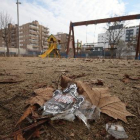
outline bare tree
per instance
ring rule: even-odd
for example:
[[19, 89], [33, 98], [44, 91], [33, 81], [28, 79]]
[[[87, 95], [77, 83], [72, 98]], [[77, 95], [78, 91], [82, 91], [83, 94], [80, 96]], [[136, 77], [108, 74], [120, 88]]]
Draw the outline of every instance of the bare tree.
[[10, 25], [8, 24], [12, 22], [12, 20], [9, 14], [4, 12], [0, 12], [0, 25], [1, 37], [3, 40], [7, 49], [7, 53], [6, 53], [8, 57], [9, 55], [9, 44], [11, 40], [10, 34], [11, 30], [8, 25]]
[[121, 22], [116, 21], [118, 22], [108, 23], [107, 22], [107, 27], [105, 27], [106, 33], [107, 34], [105, 38], [105, 41], [109, 43], [110, 47], [113, 47], [118, 44], [120, 40], [125, 33], [125, 29], [126, 25], [125, 27], [124, 22], [119, 21]]
[[115, 49], [116, 49], [115, 46], [118, 45], [119, 42], [125, 33], [125, 31], [126, 25], [124, 21], [118, 21], [114, 22], [111, 22], [110, 24], [110, 22], [105, 25], [107, 26], [103, 28], [106, 30], [106, 36], [103, 37], [105, 42], [109, 42], [108, 43], [110, 47], [111, 57], [113, 57]]

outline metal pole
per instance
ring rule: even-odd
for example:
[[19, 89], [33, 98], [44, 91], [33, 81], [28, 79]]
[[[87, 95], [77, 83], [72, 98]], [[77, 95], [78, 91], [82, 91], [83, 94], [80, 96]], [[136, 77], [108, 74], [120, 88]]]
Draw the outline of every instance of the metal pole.
[[140, 55], [139, 52], [140, 54], [140, 23], [139, 26], [139, 30], [137, 43], [136, 54], [135, 59], [138, 59], [138, 55]]
[[67, 56], [68, 57], [69, 50], [71, 38], [71, 34], [72, 26], [72, 22], [70, 22], [69, 33], [69, 35], [67, 47], [67, 54], [66, 52]]
[[75, 49], [75, 41], [74, 36], [75, 38], [74, 31], [74, 27], [72, 25], [72, 32], [73, 42], [73, 46], [74, 58], [76, 58]]
[[77, 57], [78, 55], [78, 51], [79, 47], [78, 49], [79, 45], [79, 40], [77, 38]]
[[18, 52], [18, 56], [20, 56], [20, 51], [19, 38], [19, 4], [22, 4], [17, 0], [17, 4], [16, 2], [17, 6], [17, 44]]
[[104, 59], [105, 57], [105, 41], [104, 43]]

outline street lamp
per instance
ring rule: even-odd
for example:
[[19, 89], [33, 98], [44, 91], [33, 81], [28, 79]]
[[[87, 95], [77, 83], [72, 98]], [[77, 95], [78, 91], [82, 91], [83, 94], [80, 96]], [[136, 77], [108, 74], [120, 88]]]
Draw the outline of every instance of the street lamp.
[[17, 42], [18, 52], [18, 56], [20, 56], [20, 51], [19, 38], [19, 4], [20, 4], [22, 3], [17, 0], [16, 5], [17, 3]]

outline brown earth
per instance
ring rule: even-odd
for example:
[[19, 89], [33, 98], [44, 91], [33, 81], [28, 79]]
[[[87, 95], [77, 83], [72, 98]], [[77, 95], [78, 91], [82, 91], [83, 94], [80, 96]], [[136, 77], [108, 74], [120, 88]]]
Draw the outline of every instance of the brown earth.
[[[96, 122], [90, 122], [91, 127], [89, 131], [81, 121], [77, 119], [73, 122], [63, 121], [59, 121], [53, 122], [53, 126], [65, 134], [69, 135], [73, 139], [80, 140], [78, 139], [87, 140], [104, 140], [108, 139], [108, 135], [105, 131], [105, 124], [109, 122], [121, 124], [123, 125], [129, 137], [128, 140], [140, 140], [140, 79], [137, 78], [140, 77], [140, 61], [130, 60], [120, 60], [87, 59], [59, 59], [47, 58], [43, 59], [39, 58], [2, 58], [1, 56], [0, 61], [0, 137], [8, 135], [13, 131], [16, 123], [24, 111], [24, 107], [26, 106], [25, 101], [32, 96], [33, 90], [41, 87], [52, 86], [57, 89], [59, 78], [64, 73], [63, 70], [66, 70], [65, 74], [70, 76], [73, 75], [78, 75], [84, 72], [85, 76], [75, 79], [78, 80], [87, 81], [91, 80], [102, 79], [104, 83], [104, 86], [98, 85], [94, 85], [94, 87], [109, 87], [111, 94], [119, 97], [126, 105], [128, 111], [135, 115], [135, 117], [127, 117], [129, 123], [127, 124], [119, 120], [115, 120], [112, 118], [104, 114], [101, 114], [101, 118]], [[39, 139], [42, 140], [50, 140], [65, 139], [61, 136], [53, 129], [51, 129], [45, 124], [46, 132], [47, 133], [43, 133]], [[123, 77], [126, 74], [134, 78], [129, 80], [125, 79], [125, 82], [122, 81]], [[12, 81], [16, 80], [18, 83], [4, 83], [5, 79]]]

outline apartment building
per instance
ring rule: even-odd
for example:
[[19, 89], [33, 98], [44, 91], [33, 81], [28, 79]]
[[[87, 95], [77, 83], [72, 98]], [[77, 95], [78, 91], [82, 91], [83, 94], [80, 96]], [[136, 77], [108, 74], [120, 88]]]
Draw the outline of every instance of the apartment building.
[[40, 25], [38, 21], [33, 21], [33, 22], [25, 24], [19, 27], [19, 42], [20, 48], [22, 48], [26, 49], [29, 54], [35, 54], [39, 53], [43, 51], [43, 49], [47, 48], [48, 43], [47, 45], [48, 32], [49, 34], [48, 28], [43, 26], [44, 25]]
[[[130, 41], [131, 41], [134, 36], [135, 40], [137, 35], [138, 35], [139, 31], [139, 26], [129, 26], [131, 27], [127, 27], [122, 30], [120, 37], [121, 40], [125, 41], [125, 44], [126, 44]], [[109, 47], [109, 43], [108, 39], [105, 38], [108, 38], [108, 34], [109, 35], [107, 31], [104, 33], [98, 34], [98, 45], [105, 48], [109, 48], [110, 46]], [[125, 46], [123, 48], [124, 53], [125, 51], [127, 52], [122, 54], [121, 53], [122, 58], [124, 55], [124, 57], [129, 54], [130, 57], [135, 56], [135, 50], [133, 46], [132, 46], [129, 48], [128, 48]], [[109, 27], [113, 29], [111, 30], [115, 30], [113, 31], [114, 33], [114, 38], [118, 35], [119, 29], [119, 27], [114, 29], [115, 28]], [[117, 52], [119, 52], [118, 48], [116, 51]], [[117, 57], [119, 55], [121, 54], [118, 54], [117, 53]]]
[[55, 37], [60, 38], [61, 42], [61, 52], [65, 52], [67, 48], [69, 35], [70, 34], [59, 32], [55, 35]]
[[132, 37], [134, 37], [138, 36], [139, 30], [139, 26], [130, 26], [132, 27], [127, 27], [126, 30], [125, 38], [125, 42], [129, 42], [130, 41]]
[[[132, 37], [136, 37], [138, 34], [139, 30], [139, 26], [130, 26], [132, 27], [127, 27], [123, 29], [120, 36], [122, 37], [120, 39], [126, 42], [126, 43], [130, 41], [132, 38]], [[98, 44], [105, 47], [106, 48], [109, 46], [108, 39], [105, 38], [108, 38], [109, 34], [107, 31], [104, 33], [102, 33], [98, 34]], [[118, 35], [119, 29], [119, 26], [117, 26], [118, 28], [115, 28], [115, 29], [111, 27], [109, 27], [113, 29], [111, 30], [114, 30], [114, 38]]]
[[[19, 39], [20, 53], [24, 55], [30, 55], [35, 54], [33, 55], [39, 54], [45, 49], [47, 48], [47, 40], [49, 32], [49, 30], [48, 28], [43, 26], [44, 25], [40, 25], [38, 21], [32, 21], [34, 22], [24, 24], [24, 25], [19, 26]], [[6, 37], [7, 38], [9, 51], [11, 53], [18, 54], [17, 41], [17, 25], [8, 24], [8, 33]], [[4, 29], [2, 30], [0, 30], [0, 52], [2, 53], [6, 52], [6, 42], [5, 42], [3, 37], [2, 37], [4, 34]]]

